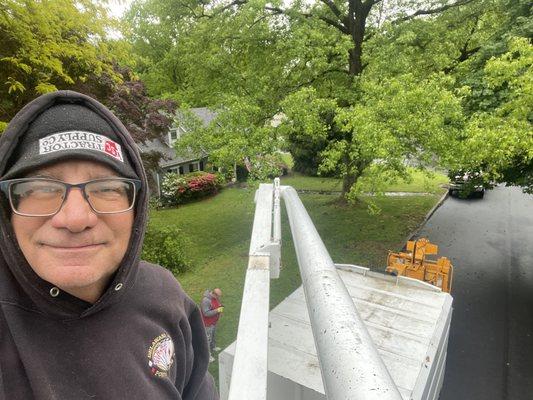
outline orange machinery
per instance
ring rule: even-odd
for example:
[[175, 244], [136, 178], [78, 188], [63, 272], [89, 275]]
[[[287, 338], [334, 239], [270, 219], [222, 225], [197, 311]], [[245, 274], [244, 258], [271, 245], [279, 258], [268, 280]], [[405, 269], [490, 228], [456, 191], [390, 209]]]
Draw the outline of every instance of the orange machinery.
[[427, 238], [421, 238], [415, 241], [407, 241], [406, 252], [399, 252], [397, 253], [389, 251], [386, 272], [394, 275], [405, 276], [416, 279], [422, 280], [440, 288], [441, 290], [449, 293], [452, 287], [453, 267], [449, 259], [444, 256], [435, 261], [426, 259], [426, 255], [436, 255], [438, 252], [438, 246], [429, 242]]

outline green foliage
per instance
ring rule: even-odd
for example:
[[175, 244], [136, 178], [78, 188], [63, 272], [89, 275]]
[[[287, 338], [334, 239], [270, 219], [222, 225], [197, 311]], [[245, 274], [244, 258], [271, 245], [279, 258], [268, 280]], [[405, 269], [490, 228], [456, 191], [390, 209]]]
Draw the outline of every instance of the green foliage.
[[[382, 187], [393, 179], [406, 174], [406, 159], [413, 158], [418, 165], [432, 165], [440, 154], [445, 153], [446, 147], [458, 135], [462, 122], [462, 114], [459, 100], [446, 87], [446, 79], [438, 74], [422, 81], [409, 73], [398, 77], [376, 81], [368, 80], [360, 85], [362, 100], [353, 106], [341, 107], [331, 100], [319, 98], [313, 89], [304, 89], [285, 100], [283, 109], [288, 116], [287, 129], [298, 132], [301, 142], [322, 140], [326, 147], [321, 153], [321, 163], [318, 171], [325, 174], [332, 173], [350, 180], [350, 199], [355, 200], [356, 196], [367, 191], [380, 192]], [[374, 183], [372, 188], [362, 184], [357, 185], [358, 177], [365, 177], [365, 181]], [[326, 112], [333, 115], [332, 122], [327, 122], [323, 116]], [[333, 128], [336, 134], [330, 133]]]
[[41, 2], [37, 1], [3, 0], [0, 10], [0, 120], [8, 121], [27, 102], [38, 95], [59, 89], [68, 88], [78, 82], [84, 82], [92, 75], [100, 76], [104, 71], [111, 76], [116, 77], [112, 69], [112, 60], [119, 58], [112, 56], [110, 51], [115, 48], [106, 43], [106, 29], [113, 25], [100, 2], [89, 0], [62, 0]]
[[0, 10], [0, 121], [8, 121], [27, 103], [39, 95], [62, 89], [73, 89], [98, 99], [113, 111], [126, 127], [136, 141], [140, 142], [157, 137], [167, 131], [170, 120], [161, 110], [169, 114], [174, 113], [175, 103], [155, 100], [147, 98], [145, 86], [130, 69], [135, 60], [130, 51], [131, 47], [124, 40], [109, 40], [109, 30], [117, 27], [116, 22], [108, 17], [104, 1], [94, 0], [70, 0], [44, 1], [2, 0]]
[[[193, 123], [190, 118], [187, 123], [188, 128], [186, 133], [182, 135], [175, 145], [178, 153], [184, 155], [192, 153], [199, 154], [209, 154], [210, 161], [215, 165], [227, 171], [233, 171], [235, 164], [248, 166], [252, 177], [261, 179], [272, 174], [277, 175], [276, 166], [280, 161], [280, 156], [275, 154], [281, 145], [280, 138], [264, 115], [264, 111], [259, 106], [249, 103], [247, 99], [235, 97], [228, 98], [228, 102], [224, 108], [217, 109], [217, 117], [206, 127], [199, 123]], [[263, 121], [260, 125], [258, 121]]]
[[163, 266], [175, 274], [183, 273], [191, 268], [192, 264], [188, 254], [188, 249], [191, 245], [180, 229], [176, 227], [166, 226], [162, 227], [154, 224], [150, 224], [146, 232], [142, 251], [141, 258], [146, 261]]
[[[209, 127], [184, 138], [182, 149], [207, 152], [216, 164], [230, 171], [236, 165], [257, 165], [279, 150], [289, 150], [294, 157], [296, 170], [342, 177], [344, 194], [352, 190], [351, 198], [366, 188], [356, 183], [360, 178], [372, 183], [376, 190], [394, 176], [405, 176], [406, 160], [425, 167], [440, 164], [446, 167], [468, 166], [468, 161], [491, 165], [493, 178], [524, 184], [518, 177], [532, 168], [526, 151], [529, 141], [518, 133], [529, 127], [529, 122], [510, 116], [531, 108], [527, 102], [510, 100], [521, 95], [524, 85], [507, 80], [496, 82], [495, 63], [490, 61], [510, 52], [510, 37], [532, 38], [531, 5], [525, 0], [478, 0], [459, 6], [450, 1], [443, 5], [419, 1], [365, 2], [363, 7], [356, 7], [354, 1], [270, 2], [263, 1], [181, 2], [177, 4], [170, 0], [148, 0], [136, 3], [129, 17], [133, 47], [144, 56], [141, 74], [150, 78], [151, 91], [196, 106], [205, 105], [220, 112], [219, 119]], [[507, 146], [505, 151], [492, 151], [492, 157], [471, 156], [474, 144], [486, 141], [496, 143], [490, 132], [495, 132], [511, 130], [509, 142], [520, 136], [520, 145]], [[282, 110], [287, 118], [280, 127], [274, 128], [270, 122]]]
[[272, 154], [267, 154], [261, 157], [256, 157], [253, 164], [248, 162], [246, 164], [250, 170], [247, 175], [248, 180], [258, 182], [272, 181], [275, 177], [280, 177], [287, 174], [289, 168], [283, 159], [280, 153], [276, 153]]
[[509, 51], [498, 57], [491, 58], [485, 65], [483, 85], [495, 91], [506, 92], [500, 98], [499, 104], [491, 111], [481, 110], [473, 114], [466, 127], [466, 138], [462, 143], [462, 158], [458, 160], [458, 164], [471, 170], [481, 167], [492, 180], [501, 181], [522, 185], [526, 191], [533, 192], [533, 47], [529, 40], [522, 38], [510, 38], [509, 43]]
[[223, 177], [219, 174], [208, 173], [199, 171], [183, 175], [179, 175], [175, 173], [166, 174], [161, 183], [162, 197], [162, 203], [166, 206], [174, 206], [215, 194], [219, 192], [224, 182]]
[[148, 206], [150, 211], [154, 211], [159, 209], [163, 207], [163, 205], [161, 201], [158, 197], [152, 196], [149, 198], [149, 202]]
[[287, 139], [287, 147], [294, 160], [294, 170], [309, 175], [316, 176], [322, 160], [320, 155], [326, 148], [329, 142], [339, 138], [341, 134], [333, 120], [337, 106], [336, 102], [331, 99], [318, 98], [314, 88], [305, 88], [285, 98], [281, 105], [286, 118], [280, 127], [280, 131]]

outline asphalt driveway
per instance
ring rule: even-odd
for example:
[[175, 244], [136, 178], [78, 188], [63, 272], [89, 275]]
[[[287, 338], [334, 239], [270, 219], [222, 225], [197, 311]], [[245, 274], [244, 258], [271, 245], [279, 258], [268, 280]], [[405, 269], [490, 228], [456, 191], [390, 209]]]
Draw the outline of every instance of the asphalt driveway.
[[418, 234], [439, 245], [439, 254], [450, 258], [455, 268], [453, 287], [454, 306], [449, 343], [445, 378], [440, 400], [533, 400], [533, 196], [524, 194], [518, 188], [507, 188], [502, 186], [486, 192], [484, 199], [472, 199], [466, 200], [448, 197]]

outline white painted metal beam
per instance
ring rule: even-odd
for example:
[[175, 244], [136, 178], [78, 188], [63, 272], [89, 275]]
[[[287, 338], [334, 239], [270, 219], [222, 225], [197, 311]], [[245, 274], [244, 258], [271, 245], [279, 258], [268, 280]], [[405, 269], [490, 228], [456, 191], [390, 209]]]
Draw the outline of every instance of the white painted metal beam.
[[[317, 231], [295, 190], [291, 187], [281, 187], [281, 194], [286, 206], [298, 261], [312, 329], [321, 371], [326, 397], [331, 400], [402, 400], [401, 395], [376, 349], [363, 321], [360, 317], [348, 292], [337, 272], [334, 264]], [[249, 400], [257, 397], [242, 397]]]
[[272, 249], [276, 248], [272, 241], [273, 184], [261, 184], [255, 196], [256, 207], [250, 247], [248, 268], [246, 273], [237, 338], [237, 344], [229, 392], [229, 400], [266, 400], [267, 380], [268, 323], [269, 305], [270, 271], [272, 262], [271, 257]]

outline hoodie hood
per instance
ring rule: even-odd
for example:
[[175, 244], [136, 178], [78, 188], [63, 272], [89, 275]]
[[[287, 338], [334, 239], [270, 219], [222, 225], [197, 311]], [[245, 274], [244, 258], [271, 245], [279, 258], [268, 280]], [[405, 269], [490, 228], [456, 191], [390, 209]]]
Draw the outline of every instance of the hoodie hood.
[[10, 221], [11, 209], [3, 195], [0, 204], [0, 296], [23, 307], [62, 319], [70, 319], [86, 317], [121, 301], [135, 283], [139, 266], [139, 260], [147, 219], [148, 189], [146, 176], [137, 146], [124, 126], [104, 105], [85, 95], [71, 91], [58, 91], [41, 96], [28, 104], [13, 118], [0, 140], [0, 177], [4, 178], [11, 170], [10, 160], [14, 154], [19, 154], [25, 151], [24, 139], [30, 125], [44, 112], [53, 107], [66, 105], [86, 108], [96, 114], [111, 127], [113, 137], [119, 142], [133, 173], [143, 182], [137, 197], [133, 227], [127, 251], [108, 287], [97, 302], [92, 305], [61, 290], [57, 293], [54, 285], [40, 278], [33, 270], [26, 260], [19, 246]]

